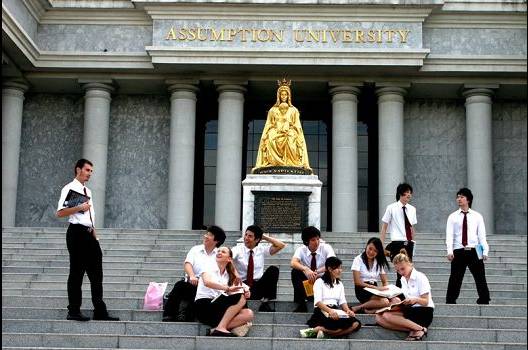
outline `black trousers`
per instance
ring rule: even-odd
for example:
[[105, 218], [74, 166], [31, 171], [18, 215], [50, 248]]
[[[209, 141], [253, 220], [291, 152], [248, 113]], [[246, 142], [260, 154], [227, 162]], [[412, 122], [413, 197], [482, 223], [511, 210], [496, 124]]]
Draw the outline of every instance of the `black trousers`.
[[446, 296], [446, 303], [454, 304], [459, 296], [461, 287], [467, 266], [468, 267], [476, 283], [477, 291], [479, 297], [477, 301], [478, 304], [489, 304], [490, 296], [485, 274], [485, 268], [483, 260], [478, 259], [478, 255], [473, 247], [471, 250], [459, 249], [454, 250], [454, 257], [451, 263], [451, 271]]
[[[181, 280], [176, 282], [171, 292], [169, 293], [167, 301], [165, 304], [163, 312], [163, 316], [169, 316], [175, 318], [179, 315], [178, 314], [181, 302], [184, 301], [188, 303], [188, 311], [192, 312], [194, 309], [194, 300], [196, 296], [197, 287], [188, 282]], [[189, 317], [194, 317], [193, 315], [189, 315]]]
[[[264, 272], [261, 278], [253, 283], [253, 285], [250, 289], [251, 295], [250, 300], [258, 300], [262, 298], [266, 298], [270, 300], [276, 299], [277, 293], [277, 287], [279, 276], [279, 268], [275, 266], [269, 266]], [[246, 283], [248, 281], [243, 281]]]
[[[292, 269], [291, 272], [291, 279], [294, 291], [294, 302], [298, 303], [302, 303], [306, 301], [308, 297], [306, 295], [303, 283], [303, 281], [307, 280], [306, 275], [301, 271], [296, 269]], [[309, 299], [313, 298], [313, 296], [309, 298]]]
[[[405, 249], [410, 260], [412, 261], [413, 257], [414, 246], [414, 242], [410, 241], [392, 241], [388, 246], [387, 244], [387, 248], [389, 248], [390, 254], [390, 258], [391, 262], [398, 253], [399, 255], [401, 248]], [[398, 273], [396, 273], [397, 277], [395, 285], [401, 288], [401, 278], [402, 276]]]
[[82, 285], [84, 274], [86, 273], [90, 281], [92, 301], [94, 308], [94, 315], [99, 315], [103, 316], [107, 314], [106, 306], [103, 300], [103, 285], [102, 252], [99, 244], [88, 227], [77, 224], [70, 224], [67, 229], [66, 240], [70, 261], [70, 269], [67, 283], [68, 301], [69, 302], [68, 309], [70, 313], [79, 313], [82, 301]]

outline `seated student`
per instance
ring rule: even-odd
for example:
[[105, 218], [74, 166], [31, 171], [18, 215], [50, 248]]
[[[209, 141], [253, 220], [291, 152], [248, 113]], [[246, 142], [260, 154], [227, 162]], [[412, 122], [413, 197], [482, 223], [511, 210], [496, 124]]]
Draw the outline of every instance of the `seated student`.
[[[279, 268], [275, 266], [269, 266], [265, 271], [264, 268], [265, 257], [273, 256], [287, 245], [278, 239], [263, 234], [262, 229], [256, 225], [249, 225], [245, 231], [243, 244], [233, 247], [233, 261], [241, 280], [250, 287], [251, 295], [251, 300], [262, 300], [258, 311], [270, 312], [274, 311], [269, 304], [269, 300], [276, 299], [278, 279], [279, 279]], [[261, 239], [272, 244], [261, 245]]]
[[[168, 299], [164, 307], [163, 318], [163, 322], [182, 321], [194, 321], [194, 302], [199, 279], [203, 271], [210, 268], [207, 266], [215, 265], [216, 260], [217, 248], [223, 244], [226, 238], [226, 235], [223, 229], [217, 226], [209, 226], [203, 236], [203, 244], [192, 247], [187, 254], [184, 264], [184, 269], [186, 278], [176, 282], [172, 290], [168, 295]], [[185, 316], [179, 313], [180, 305], [183, 302], [187, 304]]]
[[328, 257], [335, 256], [333, 248], [328, 244], [320, 241], [321, 233], [316, 227], [308, 226], [302, 230], [301, 238], [304, 245], [297, 248], [291, 260], [291, 279], [294, 291], [294, 301], [297, 305], [295, 312], [307, 312], [306, 298], [307, 299], [303, 281], [308, 280], [313, 284], [325, 271], [325, 262]]
[[[363, 288], [368, 287], [380, 290], [384, 290], [388, 284], [386, 269], [389, 268], [384, 252], [383, 246], [379, 238], [373, 237], [368, 240], [365, 250], [363, 253], [355, 257], [352, 264], [353, 278], [355, 289], [355, 293], [357, 298], [361, 304], [357, 306], [352, 307], [352, 310], [357, 313], [363, 311], [366, 313], [374, 313], [376, 310], [389, 305], [389, 298], [374, 295]], [[381, 280], [381, 286], [378, 286], [378, 280]]]
[[[423, 273], [417, 271], [406, 254], [402, 252], [394, 257], [393, 263], [397, 272], [402, 276], [401, 280], [404, 299], [401, 307], [396, 307], [391, 310], [376, 315], [376, 322], [381, 326], [388, 329], [400, 331], [409, 331], [406, 341], [419, 341], [426, 337], [428, 331], [427, 327], [431, 324], [433, 318], [434, 308], [429, 280]], [[399, 301], [398, 298], [392, 298], [391, 303]]]
[[[344, 286], [340, 279], [342, 271], [342, 261], [336, 257], [329, 257], [325, 263], [325, 271], [322, 277], [316, 280], [314, 287], [314, 313], [306, 323], [312, 328], [301, 330], [301, 337], [315, 337], [319, 338], [344, 336], [356, 331], [361, 327], [360, 321], [355, 318], [355, 313], [349, 308], [345, 297]], [[340, 317], [335, 309], [340, 309], [349, 316], [347, 317]], [[329, 314], [326, 317], [324, 313]]]
[[241, 284], [236, 284], [237, 276], [235, 268], [232, 262], [232, 251], [227, 247], [220, 247], [217, 253], [215, 266], [210, 270], [203, 272], [198, 284], [195, 301], [195, 308], [198, 320], [203, 323], [213, 327], [209, 335], [213, 336], [232, 337], [237, 335], [242, 336], [246, 334], [250, 326], [254, 316], [253, 312], [246, 307], [246, 301], [251, 295], [248, 287]]

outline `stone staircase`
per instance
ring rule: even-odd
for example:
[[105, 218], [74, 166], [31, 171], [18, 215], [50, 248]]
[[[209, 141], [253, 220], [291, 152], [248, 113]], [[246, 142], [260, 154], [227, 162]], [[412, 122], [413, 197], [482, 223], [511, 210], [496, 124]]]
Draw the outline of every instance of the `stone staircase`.
[[[491, 249], [490, 258], [486, 264], [486, 271], [492, 299], [491, 305], [476, 305], [477, 294], [471, 274], [467, 270], [457, 306], [444, 304], [450, 265], [446, 257], [443, 234], [419, 234], [415, 262], [416, 267], [429, 277], [436, 306], [435, 317], [426, 341], [410, 343], [402, 340], [406, 334], [387, 330], [375, 325], [373, 315], [357, 315], [365, 327], [347, 339], [323, 340], [299, 338], [299, 330], [305, 328], [309, 313], [291, 313], [293, 309], [289, 262], [294, 248], [292, 244], [267, 262], [280, 266], [279, 291], [274, 313], [257, 312], [253, 327], [246, 338], [218, 338], [205, 336], [207, 327], [196, 322], [184, 323], [161, 323], [161, 311], [142, 311], [144, 293], [150, 281], [169, 281], [169, 291], [173, 283], [183, 275], [183, 260], [188, 249], [201, 241], [201, 231], [106, 229], [99, 230], [104, 257], [104, 289], [105, 301], [112, 314], [122, 318], [119, 322], [92, 321], [82, 322], [66, 321], [68, 259], [64, 228], [2, 228], [2, 349], [9, 349], [231, 349], [366, 349], [378, 349], [386, 347], [393, 349], [527, 349], [527, 236], [497, 235], [488, 238]], [[350, 268], [353, 258], [363, 250], [365, 242], [375, 233], [341, 233], [323, 232], [323, 239], [332, 245], [344, 263], [343, 279], [349, 304], [357, 303], [354, 293]], [[83, 287], [83, 313], [91, 314], [89, 283], [86, 277]], [[228, 232], [227, 246], [234, 246], [241, 233]], [[256, 311], [258, 302], [249, 302], [250, 307]]]

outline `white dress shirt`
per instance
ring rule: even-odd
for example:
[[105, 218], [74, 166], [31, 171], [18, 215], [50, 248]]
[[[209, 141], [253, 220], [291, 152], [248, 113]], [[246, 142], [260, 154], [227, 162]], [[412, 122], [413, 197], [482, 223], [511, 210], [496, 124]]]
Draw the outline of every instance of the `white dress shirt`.
[[[189, 263], [192, 265], [195, 276], [199, 278], [203, 271], [213, 270], [216, 265], [217, 267], [216, 260], [217, 248], [215, 247], [209, 255], [207, 253], [203, 244], [200, 245], [197, 245], [191, 248], [187, 254], [185, 261], [185, 263]], [[185, 278], [188, 278], [187, 273]]]
[[313, 288], [314, 294], [314, 308], [319, 301], [326, 305], [335, 305], [339, 306], [347, 302], [345, 297], [345, 293], [343, 283], [341, 282], [338, 284], [334, 283], [332, 288], [327, 284], [320, 278], [315, 281]]
[[378, 262], [374, 259], [373, 265], [370, 271], [363, 261], [361, 254], [354, 258], [351, 269], [353, 271], [360, 271], [360, 278], [362, 281], [377, 282], [380, 280], [380, 274], [386, 274], [386, 272], [382, 266], [378, 271]]
[[[95, 213], [92, 200], [92, 195], [91, 190], [86, 187], [80, 182], [76, 179], [66, 185], [62, 189], [60, 198], [58, 202], [57, 211], [67, 208], [64, 204], [68, 193], [70, 189], [79, 193], [84, 194], [84, 188], [86, 188], [86, 194], [89, 198], [90, 196], [89, 203], [91, 206], [89, 211], [81, 212], [77, 212], [73, 214], [69, 215], [68, 221], [72, 224], [80, 224], [84, 226], [89, 227], [95, 226]], [[90, 212], [91, 216], [92, 219], [90, 219]]]
[[[324, 267], [327, 258], [335, 255], [333, 248], [328, 244], [322, 241], [320, 241], [319, 245], [315, 252], [316, 254], [316, 265], [317, 269]], [[308, 248], [308, 246], [302, 245], [297, 248], [294, 254], [295, 258], [299, 259], [302, 264], [310, 268], [312, 257], [311, 252]], [[322, 271], [319, 275], [323, 275]]]
[[[250, 254], [250, 249], [246, 247], [243, 243], [242, 243], [232, 248], [233, 258], [234, 265], [238, 272], [241, 280], [246, 280], [247, 276], [247, 272], [248, 262]], [[254, 261], [253, 277], [255, 281], [261, 278], [264, 272], [264, 263], [265, 257], [271, 256], [270, 251], [272, 247], [270, 244], [265, 244], [259, 243], [253, 250], [253, 263]]]
[[[488, 256], [489, 248], [486, 238], [486, 232], [483, 218], [481, 214], [469, 208], [467, 215], [467, 247], [473, 248], [480, 243], [483, 248], [483, 255]], [[462, 244], [462, 227], [464, 215], [460, 209], [450, 214], [448, 218], [446, 228], [446, 239], [447, 253], [448, 255], [453, 254], [453, 250], [456, 249], [465, 248]]]
[[[403, 207], [404, 205], [399, 200], [387, 206], [386, 210], [382, 218], [382, 222], [388, 224], [387, 232], [389, 232], [391, 241], [406, 241], [407, 239], [405, 228], [405, 223]], [[405, 205], [406, 209], [406, 214], [409, 221], [412, 226], [417, 225], [416, 211], [415, 207], [408, 203]]]
[[[435, 308], [432, 298], [431, 289], [429, 281], [427, 277], [422, 273], [413, 268], [410, 277], [408, 281], [405, 277], [401, 278], [402, 287], [401, 288], [406, 298], [415, 298], [427, 293], [429, 294], [429, 298], [427, 307]], [[415, 304], [411, 307], [419, 307], [423, 305]]]
[[[213, 299], [220, 295], [225, 291], [210, 288], [204, 285], [203, 278], [200, 278], [198, 284], [195, 301], [202, 298]], [[221, 274], [217, 264], [215, 262], [215, 266], [211, 266], [209, 270], [205, 270], [212, 281], [223, 285], [227, 285], [229, 280], [229, 275], [226, 268], [223, 274]]]

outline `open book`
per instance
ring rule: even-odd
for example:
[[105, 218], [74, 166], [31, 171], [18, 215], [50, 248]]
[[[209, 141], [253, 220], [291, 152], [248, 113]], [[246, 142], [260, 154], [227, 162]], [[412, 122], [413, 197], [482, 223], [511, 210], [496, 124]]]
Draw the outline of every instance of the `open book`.
[[[339, 318], [349, 318], [349, 315], [344, 311], [340, 309], [334, 309], [334, 311], [338, 314]], [[329, 313], [325, 311], [321, 310], [321, 311], [325, 317], [329, 317]]]
[[382, 291], [374, 288], [368, 287], [364, 287], [364, 291], [365, 290], [375, 295], [388, 298], [392, 298], [399, 295], [403, 293], [402, 289], [394, 285], [391, 284], [385, 287], [389, 288], [387, 289]]
[[386, 307], [379, 309], [374, 312], [377, 314], [382, 313], [388, 311], [390, 311], [394, 309], [396, 310], [403, 302], [404, 301], [400, 301], [400, 302], [392, 304]]

